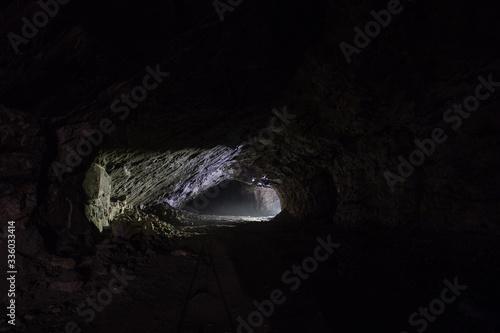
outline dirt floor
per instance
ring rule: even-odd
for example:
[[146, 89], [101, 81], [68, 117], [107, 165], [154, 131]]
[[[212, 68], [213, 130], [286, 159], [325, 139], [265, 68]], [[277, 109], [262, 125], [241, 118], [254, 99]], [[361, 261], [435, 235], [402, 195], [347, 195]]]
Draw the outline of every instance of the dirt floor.
[[[498, 260], [500, 256], [494, 236], [486, 234], [447, 233], [427, 235], [402, 228], [354, 233], [329, 226], [303, 226], [255, 220], [242, 223], [231, 220], [204, 221], [209, 225], [178, 227], [179, 237], [152, 241], [148, 246], [130, 241], [104, 239], [94, 256], [77, 259], [75, 268], [42, 264], [50, 258], [24, 259], [24, 267], [39, 267], [43, 274], [32, 273], [29, 285], [20, 298], [20, 324], [15, 326], [18, 332], [65, 332], [64, 326], [71, 327], [67, 332], [162, 332], [224, 333], [229, 332], [300, 332], [304, 333], [357, 332], [417, 332], [424, 324], [410, 326], [409, 316], [441, 295], [446, 280], [468, 286], [440, 314], [427, 322], [426, 332], [500, 332], [498, 300], [500, 295]], [[315, 250], [319, 245], [318, 238], [338, 244], [330, 255], [324, 246], [319, 253], [325, 261], [307, 261], [310, 273], [282, 275], [294, 265], [302, 265], [305, 258], [315, 256]], [[76, 272], [84, 283], [80, 288], [69, 283], [62, 286], [71, 290], [56, 290], [49, 276], [70, 276]], [[100, 294], [101, 304], [90, 321], [89, 306], [78, 308], [89, 296], [94, 298]], [[109, 282], [118, 275], [125, 275], [125, 288]], [[269, 316], [257, 314], [254, 300], [263, 305]], [[274, 297], [280, 301], [271, 308], [269, 300]]]

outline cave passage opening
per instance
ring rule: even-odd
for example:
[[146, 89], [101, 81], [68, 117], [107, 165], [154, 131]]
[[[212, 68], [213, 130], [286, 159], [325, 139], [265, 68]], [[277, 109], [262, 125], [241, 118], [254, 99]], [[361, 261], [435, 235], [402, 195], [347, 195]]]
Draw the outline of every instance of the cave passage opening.
[[280, 199], [278, 193], [270, 186], [263, 186], [258, 184], [248, 183], [237, 180], [228, 180], [210, 188], [196, 196], [195, 198], [189, 201], [184, 205], [183, 209], [196, 214], [203, 215], [235, 217], [273, 217], [280, 213], [282, 208]]

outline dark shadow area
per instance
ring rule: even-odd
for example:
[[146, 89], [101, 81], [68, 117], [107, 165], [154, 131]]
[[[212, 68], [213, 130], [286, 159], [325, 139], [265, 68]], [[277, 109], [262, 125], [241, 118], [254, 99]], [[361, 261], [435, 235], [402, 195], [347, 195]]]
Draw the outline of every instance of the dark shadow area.
[[16, 277], [0, 280], [1, 332], [289, 333], [423, 332], [486, 333], [500, 332], [500, 156], [498, 152], [500, 121], [500, 53], [499, 2], [466, 0], [372, 1], [361, 0], [273, 1], [214, 0], [128, 1], [10, 0], [1, 3], [0, 81], [0, 254], [3, 272], [15, 271]]

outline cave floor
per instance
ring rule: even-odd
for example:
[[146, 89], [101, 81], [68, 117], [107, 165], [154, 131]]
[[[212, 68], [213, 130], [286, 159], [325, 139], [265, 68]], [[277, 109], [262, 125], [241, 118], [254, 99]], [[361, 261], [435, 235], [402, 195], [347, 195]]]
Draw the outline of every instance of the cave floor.
[[[125, 265], [134, 279], [129, 281], [125, 291], [117, 295], [88, 323], [74, 312], [77, 305], [104, 287], [112, 275], [104, 270], [93, 287], [70, 295], [60, 292], [45, 294], [33, 294], [32, 312], [37, 306], [48, 306], [39, 297], [61, 303], [59, 311], [39, 310], [37, 316], [25, 321], [27, 332], [61, 332], [61, 325], [72, 320], [85, 332], [236, 332], [238, 316], [247, 319], [249, 314], [256, 309], [252, 302], [270, 299], [271, 290], [282, 289], [286, 298], [283, 304], [276, 305], [273, 313], [254, 332], [360, 332], [367, 331], [384, 332], [417, 331], [407, 323], [409, 315], [439, 296], [444, 287], [443, 280], [457, 278], [469, 288], [427, 327], [427, 332], [495, 332], [499, 326], [497, 311], [494, 307], [500, 294], [498, 283], [498, 247], [491, 235], [452, 233], [427, 235], [399, 228], [354, 233], [330, 226], [288, 226], [284, 224], [217, 219], [200, 226], [184, 226], [184, 237], [163, 240], [147, 248], [124, 242], [114, 245], [107, 242], [99, 247], [97, 256], [107, 255], [107, 264]], [[286, 283], [282, 279], [283, 273], [306, 258], [311, 256], [318, 245], [317, 238], [327, 239], [328, 235], [340, 246], [292, 291], [290, 282]]]

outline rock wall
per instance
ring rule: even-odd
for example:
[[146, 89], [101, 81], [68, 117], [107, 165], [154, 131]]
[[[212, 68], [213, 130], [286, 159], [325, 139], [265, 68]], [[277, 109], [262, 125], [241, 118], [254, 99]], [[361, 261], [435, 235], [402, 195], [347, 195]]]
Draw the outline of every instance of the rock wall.
[[0, 105], [0, 208], [0, 220], [5, 221], [15, 220], [18, 228], [22, 229], [31, 225], [41, 201], [46, 182], [44, 182], [42, 173], [46, 167], [44, 158], [46, 153], [46, 142], [42, 128], [36, 118], [31, 115]]
[[[404, 9], [348, 63], [339, 45], [343, 42], [354, 43], [355, 26], [363, 27], [373, 19], [368, 13], [387, 4], [359, 1], [254, 2], [242, 5], [222, 24], [210, 4], [196, 4], [189, 11], [189, 20], [181, 19], [180, 12], [167, 4], [144, 4], [145, 10], [173, 23], [160, 29], [146, 16], [137, 15], [136, 9], [120, 5], [114, 10], [92, 1], [85, 8], [73, 2], [16, 54], [8, 43], [0, 44], [2, 123], [2, 218], [36, 224], [55, 231], [85, 237], [106, 226], [114, 215], [126, 208], [164, 203], [175, 208], [226, 179], [263, 179], [278, 192], [284, 212], [310, 223], [317, 221], [342, 224], [348, 227], [409, 224], [434, 231], [443, 228], [474, 230], [498, 228], [498, 169], [500, 162], [496, 153], [499, 103], [496, 85], [487, 99], [455, 129], [442, 119], [445, 111], [475, 92], [479, 76], [500, 81], [499, 47], [495, 13], [489, 6], [477, 6], [468, 0], [404, 4]], [[444, 128], [447, 139], [392, 191], [383, 173], [398, 174], [399, 156], [407, 158], [416, 147], [414, 140], [425, 140], [435, 128]], [[130, 106], [126, 117], [110, 106], [144, 82], [148, 66], [169, 73], [138, 106]], [[20, 17], [36, 9], [32, 3], [19, 6], [13, 2], [2, 7], [5, 19], [2, 32], [19, 31]], [[105, 121], [114, 125], [112, 133], [104, 133], [84, 156], [75, 156], [83, 141]], [[290, 116], [286, 122], [275, 114], [286, 106]], [[263, 134], [275, 118], [276, 128]]]
[[271, 188], [257, 187], [254, 192], [254, 195], [257, 209], [261, 216], [273, 216], [277, 214], [281, 211], [281, 206], [279, 198], [275, 191]]

